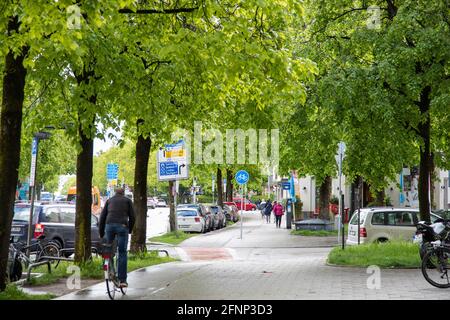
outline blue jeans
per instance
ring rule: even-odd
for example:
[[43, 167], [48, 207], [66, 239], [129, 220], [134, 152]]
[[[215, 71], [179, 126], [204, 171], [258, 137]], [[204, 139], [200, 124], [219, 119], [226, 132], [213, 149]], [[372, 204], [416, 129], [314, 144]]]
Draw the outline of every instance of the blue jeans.
[[118, 277], [120, 282], [125, 282], [127, 279], [127, 254], [128, 234], [129, 230], [127, 226], [120, 224], [112, 223], [114, 224], [106, 224], [105, 230], [106, 238], [108, 243], [112, 243], [117, 235], [117, 240], [119, 254], [118, 261]]

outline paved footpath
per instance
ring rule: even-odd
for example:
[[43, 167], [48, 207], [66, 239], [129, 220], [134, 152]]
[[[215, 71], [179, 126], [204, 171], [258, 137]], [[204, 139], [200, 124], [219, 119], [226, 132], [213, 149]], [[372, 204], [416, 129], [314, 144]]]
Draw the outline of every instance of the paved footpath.
[[[127, 294], [120, 299], [184, 299], [188, 300], [203, 299], [266, 299], [270, 300], [301, 299], [450, 299], [450, 291], [432, 287], [424, 279], [420, 270], [381, 270], [380, 289], [368, 289], [367, 282], [370, 276], [364, 268], [335, 267], [326, 265], [327, 254], [336, 243], [335, 237], [310, 237], [292, 236], [286, 228], [276, 229], [274, 223], [266, 224], [259, 214], [249, 213], [244, 215], [243, 239], [240, 239], [240, 227], [239, 223], [231, 227], [201, 235], [187, 240], [175, 248], [169, 248], [170, 253], [177, 256], [183, 261], [149, 267], [130, 273], [128, 278], [129, 286]], [[59, 298], [60, 299], [108, 299], [104, 282]]]

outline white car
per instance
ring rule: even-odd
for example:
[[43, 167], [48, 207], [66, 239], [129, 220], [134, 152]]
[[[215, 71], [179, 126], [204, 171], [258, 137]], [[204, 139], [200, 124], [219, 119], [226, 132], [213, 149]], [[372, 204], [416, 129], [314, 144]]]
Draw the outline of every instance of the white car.
[[156, 202], [153, 198], [149, 197], [147, 199], [147, 207], [150, 208], [155, 209], [156, 207]]
[[166, 201], [163, 199], [158, 199], [156, 205], [158, 207], [166, 207], [167, 205]]
[[[382, 208], [364, 208], [360, 210], [360, 243], [383, 242], [396, 239], [407, 240], [413, 240], [416, 232], [416, 225], [419, 220], [419, 210], [408, 208], [395, 208], [386, 207]], [[358, 245], [358, 226], [357, 211], [355, 211], [349, 223], [348, 232], [348, 236], [346, 244], [351, 245]], [[431, 212], [431, 220], [432, 222], [440, 217]]]
[[205, 232], [205, 219], [200, 215], [199, 211], [195, 208], [178, 208], [177, 211], [177, 217], [178, 229], [182, 231], [197, 232], [201, 232], [201, 233]]

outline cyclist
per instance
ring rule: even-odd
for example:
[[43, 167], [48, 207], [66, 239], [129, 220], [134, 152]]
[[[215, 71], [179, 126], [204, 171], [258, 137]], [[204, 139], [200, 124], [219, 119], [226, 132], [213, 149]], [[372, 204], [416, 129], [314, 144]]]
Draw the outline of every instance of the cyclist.
[[101, 214], [99, 224], [99, 233], [101, 238], [103, 238], [106, 232], [106, 239], [109, 244], [111, 244], [117, 235], [118, 241], [118, 249], [119, 253], [118, 262], [118, 276], [120, 284], [120, 287], [124, 288], [128, 286], [127, 281], [127, 256], [128, 234], [131, 234], [135, 221], [135, 216], [132, 201], [124, 195], [124, 189], [120, 188], [115, 190], [115, 195], [111, 198], [107, 200]]

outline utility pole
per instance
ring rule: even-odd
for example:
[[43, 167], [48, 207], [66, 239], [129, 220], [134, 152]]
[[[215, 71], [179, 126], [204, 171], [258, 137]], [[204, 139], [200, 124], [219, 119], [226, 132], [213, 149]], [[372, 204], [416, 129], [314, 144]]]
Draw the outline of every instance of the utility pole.
[[31, 163], [30, 176], [31, 198], [31, 204], [30, 209], [28, 229], [27, 246], [28, 247], [27, 252], [27, 256], [30, 256], [30, 248], [32, 236], [34, 231], [33, 228], [34, 204], [36, 189], [35, 183], [36, 179], [37, 168], [38, 152], [39, 141], [51, 138], [50, 137], [50, 133], [46, 132], [39, 132], [34, 134], [32, 145], [32, 152]]

